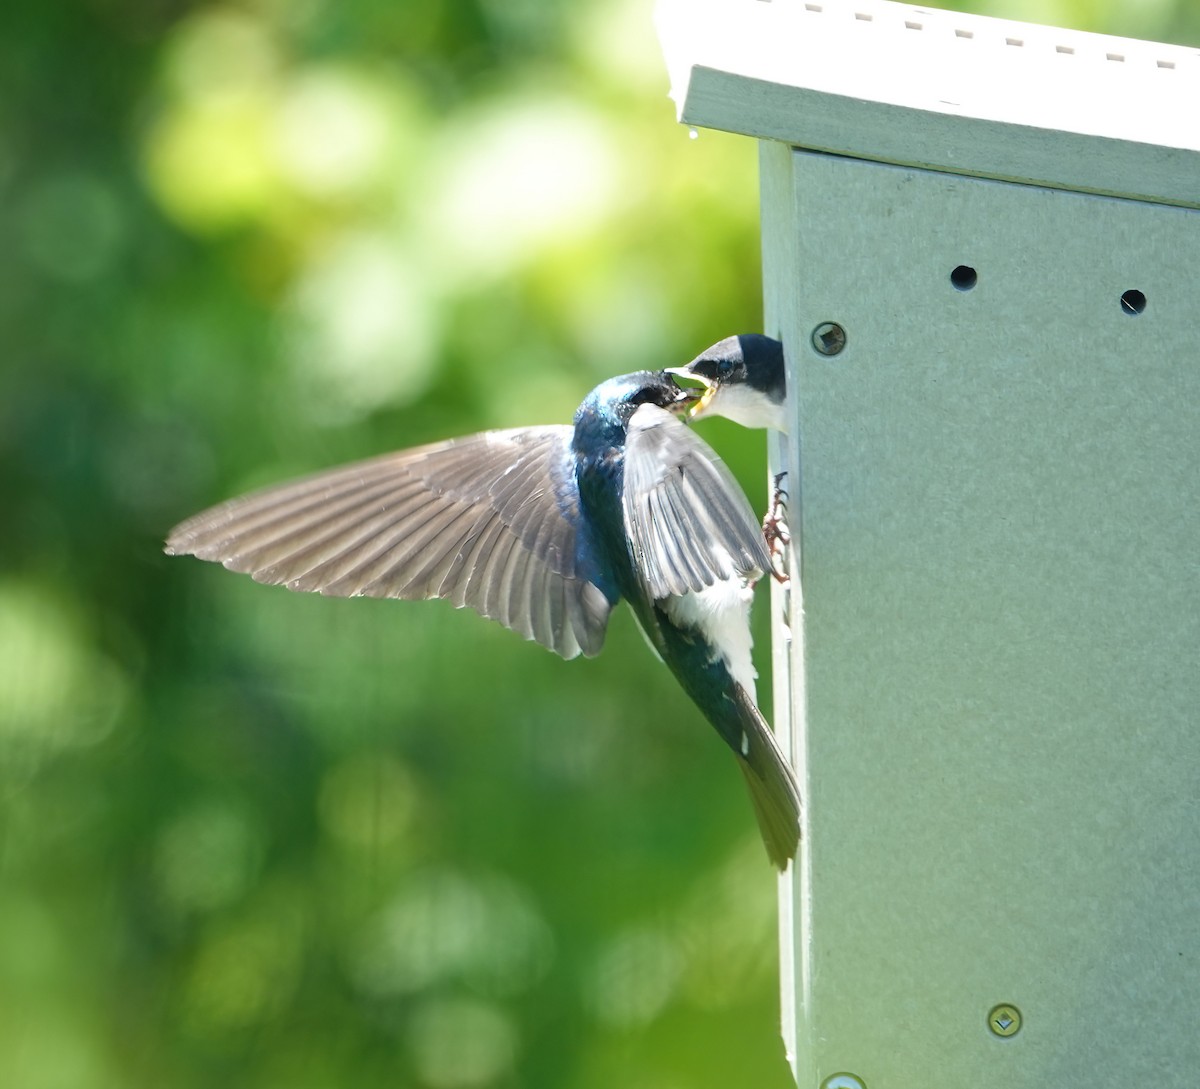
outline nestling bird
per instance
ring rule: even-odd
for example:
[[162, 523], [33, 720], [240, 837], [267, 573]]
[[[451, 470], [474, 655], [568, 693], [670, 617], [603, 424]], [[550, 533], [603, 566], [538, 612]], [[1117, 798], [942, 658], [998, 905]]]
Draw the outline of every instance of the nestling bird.
[[668, 369], [668, 373], [697, 379], [707, 387], [691, 413], [693, 419], [705, 414], [723, 416], [747, 427], [772, 429], [786, 433], [788, 429], [785, 409], [786, 377], [783, 346], [779, 341], [761, 334], [742, 334], [725, 338], [707, 349], [685, 366]]
[[792, 773], [755, 703], [749, 615], [753, 583], [771, 564], [762, 534], [742, 490], [715, 453], [678, 418], [696, 398], [661, 372], [639, 372], [605, 381], [584, 399], [571, 426], [544, 426], [485, 432], [378, 457], [231, 500], [186, 520], [170, 532], [165, 551], [218, 562], [263, 582], [336, 596], [439, 598], [470, 607], [566, 658], [600, 652], [611, 610], [627, 598], [649, 642], [733, 752], [747, 784], [769, 858], [781, 871], [796, 853], [799, 837], [799, 796]]

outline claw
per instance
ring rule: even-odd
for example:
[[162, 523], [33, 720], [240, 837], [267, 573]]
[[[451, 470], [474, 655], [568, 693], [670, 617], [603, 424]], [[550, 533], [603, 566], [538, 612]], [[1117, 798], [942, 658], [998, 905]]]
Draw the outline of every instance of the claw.
[[775, 475], [771, 504], [762, 524], [762, 531], [767, 544], [771, 563], [771, 574], [781, 585], [791, 582], [787, 569], [787, 550], [792, 540], [786, 519], [786, 501], [788, 494], [781, 486], [781, 482], [787, 476], [786, 471]]

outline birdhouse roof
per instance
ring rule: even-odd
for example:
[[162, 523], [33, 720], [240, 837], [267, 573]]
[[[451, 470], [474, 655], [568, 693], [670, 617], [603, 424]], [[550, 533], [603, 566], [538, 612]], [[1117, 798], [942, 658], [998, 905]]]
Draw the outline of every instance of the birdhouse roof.
[[1200, 50], [873, 0], [659, 0], [657, 20], [680, 120], [693, 126], [726, 130], [815, 150], [878, 161], [1200, 208]]

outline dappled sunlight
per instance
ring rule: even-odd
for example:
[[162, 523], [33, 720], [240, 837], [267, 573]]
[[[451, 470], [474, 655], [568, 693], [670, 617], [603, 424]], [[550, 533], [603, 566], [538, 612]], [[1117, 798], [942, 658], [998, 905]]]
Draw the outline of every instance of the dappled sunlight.
[[204, 936], [189, 965], [182, 985], [183, 1023], [186, 1031], [200, 1039], [220, 1041], [228, 1032], [256, 1027], [276, 1017], [290, 1000], [299, 973], [302, 934], [286, 914], [265, 918], [252, 918], [216, 928]]
[[76, 610], [60, 600], [56, 594], [34, 585], [0, 581], [0, 778], [23, 775], [64, 750], [96, 745], [112, 731], [127, 698], [127, 683], [115, 664], [94, 652]]
[[251, 93], [264, 93], [274, 86], [284, 62], [280, 35], [263, 14], [230, 5], [214, 5], [198, 9], [173, 27], [162, 52], [163, 78], [168, 88], [182, 98], [190, 100], [239, 98]]
[[154, 846], [154, 873], [160, 896], [169, 909], [178, 912], [208, 912], [235, 902], [248, 891], [257, 878], [263, 851], [263, 833], [251, 815], [240, 808], [209, 798], [184, 809], [160, 830]]
[[323, 827], [339, 845], [352, 850], [395, 849], [411, 831], [415, 811], [421, 800], [413, 773], [399, 760], [384, 754], [365, 752], [348, 757], [329, 769], [322, 782], [319, 798], [319, 810]]
[[388, 83], [348, 69], [314, 68], [300, 70], [284, 87], [276, 116], [275, 145], [284, 182], [315, 200], [350, 200], [372, 190], [394, 185], [396, 173], [404, 168], [401, 153], [416, 154], [415, 108], [401, 109], [396, 92], [402, 85], [394, 79]]
[[145, 166], [151, 188], [168, 212], [187, 228], [203, 232], [250, 222], [263, 215], [278, 192], [278, 174], [270, 154], [270, 136], [282, 59], [280, 47], [268, 23], [250, 13], [230, 8], [212, 8], [200, 11], [174, 28], [164, 52], [163, 81], [170, 94], [170, 105], [154, 119], [146, 135]]
[[548, 925], [529, 894], [512, 881], [498, 875], [472, 875], [445, 869], [411, 873], [358, 941], [352, 955], [351, 970], [358, 987], [377, 995], [411, 994], [446, 984], [466, 985], [479, 992], [497, 996], [518, 995], [535, 985], [549, 968], [554, 956], [554, 942]]
[[293, 370], [314, 419], [343, 420], [382, 404], [412, 402], [422, 395], [433, 377], [439, 318], [420, 262], [404, 251], [398, 239], [383, 234], [363, 231], [344, 234], [316, 253], [299, 275], [284, 321], [284, 336]]
[[681, 986], [689, 1001], [702, 1008], [719, 1009], [736, 1005], [776, 975], [776, 883], [758, 880], [761, 868], [760, 845], [748, 836], [740, 849], [726, 860], [720, 869], [706, 875], [691, 891], [679, 915], [677, 935], [685, 956], [686, 971]]
[[271, 103], [258, 94], [248, 93], [240, 97], [224, 96], [191, 102], [161, 119], [148, 136], [145, 154], [149, 184], [167, 212], [186, 227], [203, 233], [252, 222], [264, 215], [278, 192], [277, 173], [267, 152], [271, 118]]
[[653, 103], [655, 96], [665, 96], [668, 83], [657, 38], [644, 33], [652, 18], [653, 0], [605, 0], [607, 2], [581, 6], [580, 16], [571, 28], [572, 45], [584, 67], [605, 83], [617, 86], [631, 99]]
[[618, 1028], [647, 1023], [659, 1015], [671, 1000], [678, 985], [684, 962], [675, 935], [665, 928], [628, 928], [608, 941], [597, 957], [585, 982], [584, 998], [588, 1007], [599, 1020]]
[[[649, 366], [672, 357], [667, 333], [673, 326], [672, 285], [663, 281], [660, 269], [649, 259], [633, 259], [628, 262], [620, 278], [613, 278], [594, 268], [578, 276], [569, 295], [563, 298], [561, 305], [575, 346], [598, 381], [619, 370], [618, 361], [646, 357]], [[620, 315], [620, 320], [614, 322], [613, 315]]]
[[536, 88], [514, 97], [495, 101], [477, 115], [469, 115], [442, 133], [426, 174], [421, 227], [427, 234], [426, 250], [437, 273], [450, 282], [498, 276], [537, 257], [541, 249], [560, 249], [598, 229], [613, 214], [621, 198], [621, 156], [619, 136], [598, 111], [554, 93], [550, 88]]
[[0, 1083], [25, 1089], [56, 1089], [65, 1085], [75, 1089], [112, 1089], [117, 1083], [112, 1063], [105, 1057], [102, 1028], [82, 1015], [75, 1003], [36, 1000], [23, 1002], [15, 1014], [7, 1015], [0, 1024]]
[[261, 224], [304, 233], [315, 226], [295, 204], [299, 201], [344, 205], [359, 198], [390, 193], [418, 151], [418, 137], [426, 131], [411, 83], [393, 74], [389, 79], [345, 65], [301, 63], [288, 54], [278, 30], [250, 12], [214, 8], [183, 21], [170, 38], [163, 71], [165, 101], [147, 129], [144, 164], [149, 185], [167, 212], [185, 228], [203, 233]]
[[679, 909], [662, 923], [631, 925], [620, 930], [603, 944], [583, 979], [585, 1005], [597, 1019], [613, 1027], [628, 1029], [651, 1022], [673, 1003], [683, 1001], [704, 1009], [720, 1010], [738, 1004], [775, 974], [775, 907], [773, 882], [761, 882], [761, 845], [750, 838], [717, 869], [705, 874], [693, 885]]
[[474, 998], [443, 998], [429, 1001], [417, 1007], [409, 1019], [407, 1037], [415, 1068], [423, 1083], [434, 1089], [463, 1089], [490, 1084], [509, 1070], [516, 1056], [518, 1042], [515, 1024], [499, 1005]]
[[30, 259], [38, 268], [54, 279], [73, 284], [85, 284], [110, 272], [127, 244], [127, 226], [120, 200], [106, 182], [96, 175], [75, 169], [48, 176], [41, 188], [34, 192], [23, 211], [22, 228], [25, 246]]

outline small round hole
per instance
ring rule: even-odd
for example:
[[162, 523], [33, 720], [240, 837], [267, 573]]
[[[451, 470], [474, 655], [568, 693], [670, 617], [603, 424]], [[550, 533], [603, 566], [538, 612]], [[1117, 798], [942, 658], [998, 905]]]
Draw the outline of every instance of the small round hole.
[[1141, 314], [1145, 309], [1147, 300], [1145, 294], [1141, 291], [1134, 288], [1124, 291], [1120, 298], [1121, 309], [1127, 314], [1132, 315]]
[[977, 274], [974, 268], [964, 265], [959, 265], [952, 270], [950, 277], [952, 285], [959, 291], [970, 291], [977, 283]]

